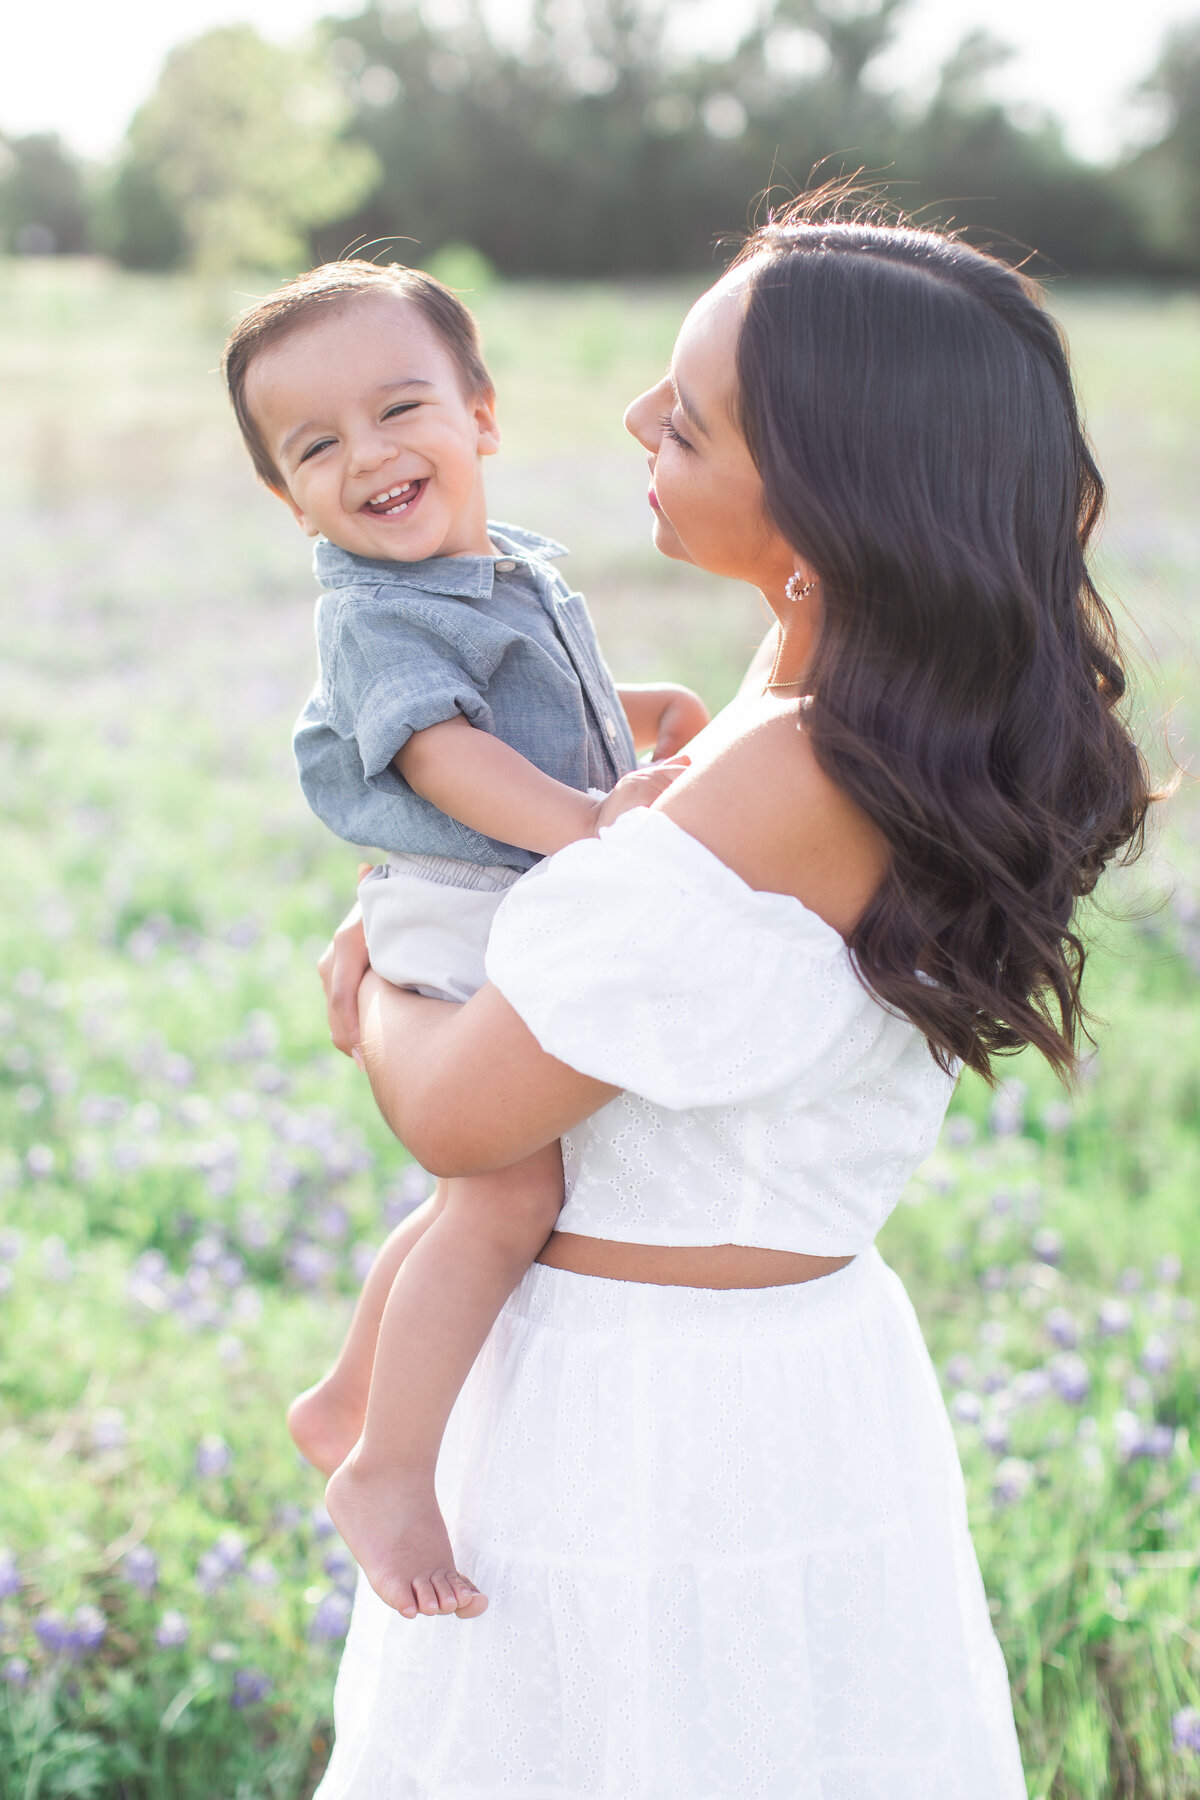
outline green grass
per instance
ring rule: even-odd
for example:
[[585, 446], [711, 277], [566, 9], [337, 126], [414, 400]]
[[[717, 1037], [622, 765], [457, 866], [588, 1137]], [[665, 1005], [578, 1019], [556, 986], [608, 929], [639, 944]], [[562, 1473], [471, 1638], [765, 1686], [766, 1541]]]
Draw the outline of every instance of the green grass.
[[[354, 858], [307, 816], [290, 773], [289, 728], [312, 674], [308, 548], [283, 510], [254, 487], [212, 372], [231, 296], [80, 264], [0, 264], [0, 508], [4, 529], [0, 806], [0, 1434], [3, 1483], [0, 1666], [27, 1679], [0, 1682], [1, 1800], [300, 1800], [320, 1774], [338, 1644], [309, 1632], [336, 1615], [342, 1570], [319, 1515], [320, 1481], [294, 1458], [281, 1424], [284, 1400], [318, 1372], [344, 1326], [360, 1258], [402, 1201], [405, 1157], [378, 1122], [360, 1077], [329, 1049], [312, 963], [350, 891]], [[1200, 1758], [1172, 1749], [1171, 1714], [1200, 1704], [1196, 1302], [1200, 1300], [1200, 868], [1196, 808], [1186, 787], [1142, 875], [1110, 891], [1089, 975], [1099, 1050], [1074, 1098], [1022, 1058], [999, 1102], [964, 1081], [941, 1146], [884, 1232], [883, 1248], [910, 1286], [956, 1416], [977, 1545], [1010, 1669], [1031, 1794], [1059, 1800], [1180, 1800], [1200, 1793]], [[479, 299], [507, 440], [494, 468], [493, 510], [567, 540], [614, 667], [625, 679], [676, 676], [723, 702], [763, 627], [756, 598], [657, 560], [648, 542], [640, 454], [620, 430], [621, 407], [663, 368], [689, 290], [496, 288]], [[1114, 500], [1102, 563], [1109, 589], [1151, 656], [1141, 708], [1150, 723], [1172, 705], [1178, 755], [1196, 716], [1200, 543], [1187, 476], [1200, 460], [1200, 305], [1190, 297], [1065, 292], [1058, 300]], [[55, 1652], [42, 1641], [80, 1605], [104, 1613], [103, 1644]], [[159, 1584], [146, 1595], [127, 1579], [134, 1546], [155, 1552]], [[168, 1609], [187, 1615], [188, 1642], [164, 1649], [154, 1637]], [[1047, 1373], [1089, 1384], [1075, 1403], [1046, 1388]], [[1126, 1454], [1154, 1426], [1156, 1455]]]

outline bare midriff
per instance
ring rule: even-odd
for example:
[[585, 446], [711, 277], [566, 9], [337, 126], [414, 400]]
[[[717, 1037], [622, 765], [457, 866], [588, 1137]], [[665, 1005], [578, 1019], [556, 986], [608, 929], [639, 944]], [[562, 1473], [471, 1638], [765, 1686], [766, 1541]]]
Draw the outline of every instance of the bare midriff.
[[636, 1244], [556, 1231], [549, 1239], [536, 1260], [540, 1263], [560, 1270], [614, 1280], [715, 1289], [762, 1288], [797, 1284], [836, 1272], [852, 1262], [852, 1256], [828, 1257], [739, 1245], [683, 1246]]

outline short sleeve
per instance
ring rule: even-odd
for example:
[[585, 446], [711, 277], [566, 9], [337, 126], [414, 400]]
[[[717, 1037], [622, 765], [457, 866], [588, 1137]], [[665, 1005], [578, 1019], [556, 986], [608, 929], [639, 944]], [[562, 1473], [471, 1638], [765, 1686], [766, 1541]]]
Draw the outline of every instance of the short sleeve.
[[486, 688], [512, 633], [454, 601], [439, 604], [385, 594], [375, 598], [352, 593], [340, 596], [330, 655], [331, 708], [336, 728], [356, 740], [367, 783], [386, 790], [402, 785], [391, 762], [413, 733], [461, 714], [480, 729], [493, 730], [492, 713], [485, 697]]
[[673, 1109], [739, 1103], [803, 1081], [816, 1092], [841, 1079], [850, 1056], [858, 1059], [888, 1015], [864, 989], [839, 934], [792, 897], [752, 890], [707, 849], [663, 814], [642, 809], [624, 815], [597, 838], [570, 845], [522, 878], [507, 895], [494, 921], [487, 956], [487, 974], [547, 1052], [581, 1072]]

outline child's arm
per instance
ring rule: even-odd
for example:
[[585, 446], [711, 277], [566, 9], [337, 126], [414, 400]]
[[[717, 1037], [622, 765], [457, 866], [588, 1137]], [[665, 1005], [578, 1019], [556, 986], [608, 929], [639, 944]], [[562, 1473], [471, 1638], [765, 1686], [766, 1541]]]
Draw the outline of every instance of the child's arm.
[[676, 684], [634, 684], [617, 687], [617, 691], [638, 751], [652, 750], [656, 761], [675, 756], [709, 721], [708, 710], [699, 696], [687, 688]]
[[609, 795], [596, 799], [548, 776], [503, 741], [473, 726], [461, 715], [415, 732], [394, 758], [394, 764], [409, 786], [447, 815], [488, 837], [542, 854], [551, 854], [568, 843], [595, 835], [598, 829], [633, 807], [649, 805], [682, 771], [683, 761], [639, 769], [624, 777]]

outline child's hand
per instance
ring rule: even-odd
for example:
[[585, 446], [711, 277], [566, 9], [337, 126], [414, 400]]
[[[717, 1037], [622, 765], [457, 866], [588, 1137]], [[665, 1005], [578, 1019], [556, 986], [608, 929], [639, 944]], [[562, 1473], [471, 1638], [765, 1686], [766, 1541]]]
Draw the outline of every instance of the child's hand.
[[685, 755], [676, 755], [668, 760], [638, 767], [621, 778], [610, 792], [596, 804], [594, 829], [598, 832], [600, 828], [611, 824], [623, 813], [641, 807], [648, 807], [667, 789], [690, 764], [690, 758]]
[[658, 719], [657, 732], [653, 755], [656, 763], [673, 757], [709, 723], [709, 713], [704, 703], [697, 694], [685, 687], [669, 690]]

